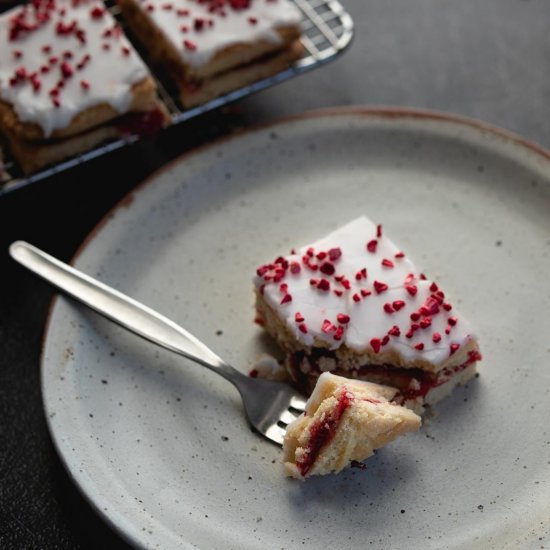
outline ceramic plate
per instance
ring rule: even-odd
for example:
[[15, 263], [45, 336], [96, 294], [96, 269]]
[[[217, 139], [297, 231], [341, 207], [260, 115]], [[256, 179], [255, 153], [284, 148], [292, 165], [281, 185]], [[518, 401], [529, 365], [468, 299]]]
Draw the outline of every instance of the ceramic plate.
[[469, 120], [432, 113], [402, 110], [348, 109], [308, 114], [226, 139], [184, 156], [154, 176], [113, 209], [83, 245], [74, 262], [77, 267], [149, 305], [184, 326], [239, 369], [247, 372], [261, 353], [274, 349], [253, 321], [252, 277], [258, 264], [323, 235], [363, 213], [375, 220], [454, 300], [477, 329], [484, 357], [478, 378], [440, 404], [421, 430], [392, 443], [366, 462], [366, 469], [300, 482], [282, 477], [281, 450], [248, 430], [237, 391], [213, 373], [147, 343], [65, 298], [55, 300], [46, 332], [42, 363], [44, 401], [52, 435], [67, 469], [92, 504], [125, 539], [142, 548], [252, 549], [257, 548], [538, 548], [548, 544], [550, 504], [550, 154], [516, 137]]

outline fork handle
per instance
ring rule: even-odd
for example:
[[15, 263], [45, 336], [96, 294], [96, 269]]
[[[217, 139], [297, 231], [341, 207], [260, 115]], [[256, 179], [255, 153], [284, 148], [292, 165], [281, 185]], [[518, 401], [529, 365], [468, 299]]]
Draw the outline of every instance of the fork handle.
[[169, 319], [137, 301], [66, 264], [24, 241], [16, 241], [9, 247], [10, 255], [18, 262], [69, 295], [111, 320], [148, 340], [217, 372], [231, 381], [242, 374], [226, 363], [197, 338]]

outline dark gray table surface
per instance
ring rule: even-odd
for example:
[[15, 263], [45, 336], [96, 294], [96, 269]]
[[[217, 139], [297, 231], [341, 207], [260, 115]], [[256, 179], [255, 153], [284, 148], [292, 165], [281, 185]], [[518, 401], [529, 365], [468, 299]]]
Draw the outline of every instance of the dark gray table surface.
[[356, 104], [413, 106], [450, 112], [476, 118], [513, 131], [550, 149], [550, 0], [342, 0], [355, 21], [355, 38], [349, 50], [333, 63], [163, 133], [157, 140], [124, 149], [4, 197], [0, 197], [0, 463], [0, 548], [125, 548], [123, 541], [96, 515], [65, 472], [52, 445], [43, 414], [39, 380], [39, 360], [43, 330], [52, 293], [51, 289], [16, 265], [8, 258], [7, 247], [15, 239], [25, 239], [67, 261], [104, 213], [139, 182], [169, 160], [183, 152], [237, 129], [317, 108]]

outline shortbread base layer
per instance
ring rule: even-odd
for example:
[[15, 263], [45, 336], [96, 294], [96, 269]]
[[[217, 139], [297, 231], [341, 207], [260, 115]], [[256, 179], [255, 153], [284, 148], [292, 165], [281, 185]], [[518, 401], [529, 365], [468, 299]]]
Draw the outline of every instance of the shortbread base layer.
[[91, 150], [109, 141], [133, 134], [138, 134], [145, 137], [154, 133], [167, 124], [168, 116], [164, 107], [160, 105], [150, 112], [128, 113], [114, 120], [109, 124], [105, 124], [71, 137], [59, 139], [30, 141], [21, 139], [18, 135], [5, 130], [3, 133], [8, 145], [10, 152], [25, 175], [29, 175], [49, 166], [69, 159], [77, 155]]
[[258, 61], [244, 65], [201, 81], [181, 82], [180, 87], [180, 99], [183, 105], [188, 108], [203, 104], [216, 98], [274, 75], [287, 68], [294, 61], [301, 57], [303, 48], [300, 42], [296, 41], [288, 47], [273, 54], [266, 55]]

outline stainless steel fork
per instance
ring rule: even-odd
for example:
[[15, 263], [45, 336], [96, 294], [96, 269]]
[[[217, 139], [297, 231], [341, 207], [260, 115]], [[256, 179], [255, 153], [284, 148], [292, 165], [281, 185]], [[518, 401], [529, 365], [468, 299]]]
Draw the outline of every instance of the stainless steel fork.
[[206, 367], [222, 376], [236, 387], [240, 393], [248, 420], [254, 429], [276, 444], [282, 445], [286, 426], [304, 410], [305, 398], [292, 388], [284, 383], [250, 377], [243, 374], [225, 362], [195, 337], [174, 322], [135, 300], [83, 273], [23, 241], [16, 241], [9, 248], [11, 256], [21, 264], [63, 291], [109, 319], [150, 341]]

